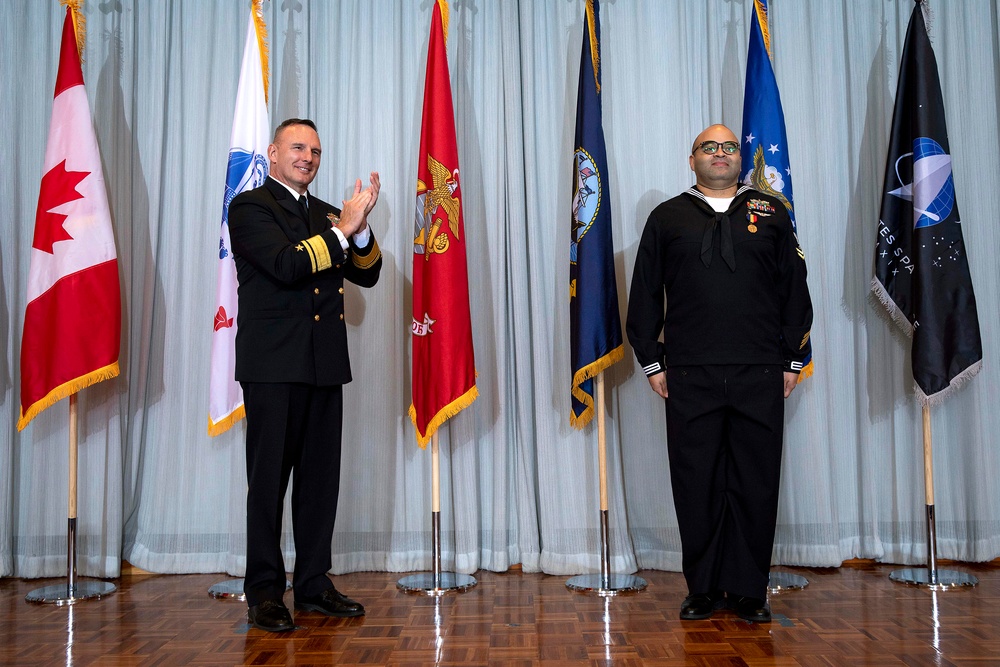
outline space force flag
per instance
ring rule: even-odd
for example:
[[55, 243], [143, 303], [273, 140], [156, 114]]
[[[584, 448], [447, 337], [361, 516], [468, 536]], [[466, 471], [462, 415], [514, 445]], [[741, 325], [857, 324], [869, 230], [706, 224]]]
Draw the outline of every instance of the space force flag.
[[228, 216], [230, 202], [238, 193], [261, 186], [268, 174], [269, 166], [267, 155], [270, 125], [267, 108], [267, 59], [266, 32], [260, 0], [254, 0], [251, 7], [237, 93], [226, 177], [218, 255], [216, 301], [213, 324], [210, 371], [208, 434], [214, 436], [223, 433], [245, 416], [241, 386], [235, 379], [235, 343], [237, 327], [237, 272], [231, 249]]
[[[786, 207], [796, 234], [797, 228], [793, 199], [791, 169], [782, 106], [770, 56], [770, 39], [767, 1], [755, 0], [751, 12], [751, 23], [748, 50], [742, 125], [742, 169], [741, 180], [753, 188], [779, 199]], [[807, 352], [799, 378], [800, 382], [813, 374], [812, 344], [806, 341]]]
[[976, 303], [957, 205], [941, 89], [935, 60], [919, 2], [914, 8], [905, 38], [894, 109], [875, 250], [875, 272], [871, 289], [900, 326], [912, 336], [912, 370], [918, 397], [923, 401], [938, 401], [982, 368], [982, 348]]
[[583, 428], [594, 416], [594, 377], [624, 357], [615, 271], [606, 147], [602, 125], [599, 0], [587, 0], [579, 78], [573, 164], [573, 190], [570, 259], [570, 349], [572, 378], [570, 423], [577, 428]]
[[114, 235], [97, 140], [92, 121], [81, 68], [82, 19], [68, 6], [64, 22], [55, 91], [30, 254], [27, 301], [21, 344], [21, 382], [19, 431], [47, 407], [87, 386], [118, 376], [121, 323], [120, 287]]
[[413, 264], [412, 335], [412, 403], [409, 410], [419, 445], [423, 448], [442, 424], [474, 401], [477, 397], [467, 271], [466, 240], [462, 210], [459, 164], [446, 46], [448, 7], [445, 0], [438, 0], [433, 7], [429, 39], [418, 165]]

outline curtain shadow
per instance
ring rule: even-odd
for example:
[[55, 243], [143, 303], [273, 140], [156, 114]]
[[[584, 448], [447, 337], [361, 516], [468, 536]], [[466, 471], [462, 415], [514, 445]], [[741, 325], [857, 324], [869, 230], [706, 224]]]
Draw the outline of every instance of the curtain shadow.
[[[560, 188], [557, 194], [556, 219], [559, 229], [559, 266], [554, 273], [554, 303], [564, 307], [568, 314], [570, 233], [573, 216], [572, 210], [573, 184], [576, 178], [574, 171], [575, 141], [575, 126], [579, 89], [583, 33], [586, 22], [583, 4], [579, 3], [580, 9], [572, 25], [568, 27], [569, 38], [566, 43], [565, 67], [563, 101], [564, 116], [559, 144], [561, 148], [558, 168]], [[568, 417], [572, 408], [570, 391], [573, 372], [572, 365], [570, 361], [565, 366], [567, 374], [564, 378], [553, 378], [552, 387], [563, 387], [563, 392], [553, 390], [551, 401], [553, 410], [560, 415], [558, 422], [559, 433], [564, 436], [575, 431], [570, 425]], [[556, 318], [557, 322], [565, 322], [565, 340], [559, 340], [558, 334], [552, 338], [550, 353], [555, 360], [559, 356], [569, 357], [570, 318], [565, 316], [562, 320]], [[606, 150], [609, 174], [614, 171], [613, 151]], [[605, 382], [610, 385], [612, 381], [610, 372], [619, 364], [615, 364], [605, 375]], [[606, 390], [606, 400], [613, 396], [614, 392]], [[551, 366], [553, 370], [560, 367], [553, 362]], [[602, 120], [605, 107], [602, 102]], [[620, 383], [613, 383], [616, 388]]]
[[[650, 512], [648, 505], [650, 498], [647, 488], [636, 480], [655, 480], [669, 488], [670, 474], [666, 453], [666, 434], [661, 399], [656, 398], [647, 385], [644, 374], [638, 373], [634, 353], [624, 331], [627, 315], [627, 297], [630, 283], [626, 281], [627, 270], [626, 257], [633, 262], [649, 215], [659, 204], [669, 198], [663, 190], [653, 189], [645, 192], [634, 205], [630, 222], [633, 226], [635, 242], [615, 255], [616, 278], [619, 282], [621, 320], [623, 328], [624, 359], [609, 370], [615, 386], [625, 385], [626, 381], [636, 376], [632, 381], [637, 385], [629, 394], [623, 390], [615, 393], [617, 415], [635, 415], [634, 406], [627, 403], [638, 394], [654, 408], [648, 412], [642, 412], [643, 418], [654, 424], [653, 432], [658, 434], [659, 446], [637, 448], [629, 445], [628, 438], [637, 432], [636, 426], [625, 419], [617, 419], [614, 424], [621, 447], [621, 460], [626, 516], [643, 516], [636, 521], [629, 518], [627, 527], [631, 550], [639, 567], [664, 567], [663, 553], [675, 552], [679, 555], [679, 534], [676, 525], [662, 525], [661, 521], [650, 525], [649, 515], [660, 517], [669, 524], [675, 515], [672, 500]], [[649, 456], [652, 450], [662, 455]]]
[[[7, 290], [3, 288], [0, 292], [0, 349], [11, 351], [11, 355], [19, 355], [20, 351], [11, 348], [12, 342], [21, 340], [18, 336], [12, 337], [11, 332], [14, 323], [11, 319], [7, 301]], [[14, 394], [12, 377], [6, 353], [0, 357], [0, 397], [10, 396], [13, 401]], [[3, 276], [3, 253], [0, 251], [0, 276]], [[20, 210], [17, 206], [12, 210]]]
[[[726, 0], [730, 7], [730, 15], [726, 23], [726, 38], [723, 56], [722, 69], [722, 123], [731, 129], [741, 127], [744, 91], [744, 81], [740, 74], [745, 72], [745, 67], [740, 67], [740, 55], [743, 50], [740, 40], [742, 33], [740, 29], [743, 24], [743, 0]], [[736, 11], [739, 4], [739, 13]]]
[[[279, 82], [280, 90], [273, 105], [276, 117], [271, 119], [273, 126], [288, 118], [300, 117], [301, 73], [301, 67], [298, 52], [298, 42], [303, 30], [296, 27], [298, 16], [302, 14], [303, 6], [301, 0], [283, 0], [279, 10], [287, 15], [284, 33], [284, 38]], [[272, 74], [272, 91], [274, 79]]]
[[[613, 256], [619, 315], [623, 345], [623, 359], [609, 367], [604, 373], [606, 387], [604, 408], [610, 415], [619, 414], [611, 411], [617, 401], [616, 390], [633, 376], [635, 367], [635, 360], [626, 338], [624, 328], [627, 310], [628, 290], [625, 251], [619, 250]], [[628, 174], [631, 169], [620, 167], [620, 154], [608, 137], [618, 125], [617, 108], [611, 104], [605, 104], [602, 99], [602, 118], [608, 164], [609, 190], [612, 190], [610, 180], [611, 174]], [[612, 211], [625, 211], [625, 203], [611, 197]], [[579, 76], [578, 72], [568, 78], [567, 85], [577, 87], [579, 83]], [[602, 76], [602, 97], [605, 90], [614, 93], [614, 83], [605, 83]], [[612, 228], [613, 232], [624, 228], [624, 224], [612, 217]], [[572, 214], [568, 209], [565, 218], [559, 217], [566, 222], [564, 229], [568, 232]], [[574, 182], [575, 174], [568, 168], [566, 183]], [[613, 248], [619, 248], [622, 234], [612, 234], [619, 238], [619, 243], [613, 243]], [[579, 49], [579, 42], [570, 38], [570, 51], [575, 43]], [[566, 107], [568, 113], [571, 108], [575, 119], [576, 105]], [[568, 201], [571, 190], [567, 188], [565, 197], [562, 201]], [[583, 16], [579, 22], [580, 35], [583, 29]], [[602, 40], [607, 35], [602, 22]], [[570, 99], [575, 101], [575, 90], [570, 92]], [[563, 163], [567, 165], [574, 164], [570, 158]], [[625, 162], [630, 162], [633, 156], [626, 156]], [[630, 118], [622, 118], [626, 124], [630, 122]], [[572, 145], [571, 156], [577, 147]], [[620, 193], [623, 188], [617, 188], [616, 192]], [[615, 4], [606, 0], [604, 4]], [[634, 250], [629, 256], [634, 258]], [[572, 62], [572, 57], [567, 59]]]
[[108, 400], [117, 399], [124, 410], [120, 422], [123, 451], [123, 513], [125, 520], [123, 553], [127, 553], [135, 537], [137, 511], [141, 501], [141, 490], [138, 485], [142, 475], [145, 437], [130, 438], [134, 421], [141, 421], [146, 408], [160, 400], [163, 394], [163, 354], [165, 331], [164, 293], [152, 248], [149, 194], [142, 165], [139, 143], [130, 124], [122, 82], [124, 71], [124, 46], [121, 27], [122, 7], [120, 2], [105, 2], [100, 7], [102, 12], [112, 14], [111, 29], [101, 36], [108, 43], [106, 59], [100, 71], [95, 98], [95, 117], [99, 119], [103, 162], [118, 252], [120, 277], [122, 288], [122, 348], [120, 357], [121, 375], [116, 381], [100, 383], [90, 389], [104, 392]]
[[[350, 326], [359, 327], [363, 324], [367, 310], [369, 289], [360, 287], [349, 281], [344, 281], [345, 321]], [[398, 279], [398, 270], [394, 258], [383, 246], [384, 240], [381, 235], [375, 235], [376, 241], [379, 245], [382, 255], [382, 265], [378, 285], [386, 285], [388, 280], [394, 285]], [[383, 208], [388, 209], [388, 197], [377, 205], [376, 212]], [[392, 214], [383, 211], [377, 213], [377, 218], [387, 217]], [[353, 186], [349, 193], [345, 193], [345, 197], [350, 197], [353, 192]]]
[[[14, 446], [18, 439], [12, 419], [6, 434], [0, 436], [0, 493], [0, 524], [0, 577], [10, 576], [14, 574], [14, 529], [13, 514], [15, 505], [20, 495], [18, 476], [13, 473], [20, 469], [18, 453], [18, 447]], [[15, 394], [19, 397], [20, 391], [14, 391], [6, 354], [0, 357], [0, 409], [12, 416], [20, 412], [13, 404]], [[11, 322], [7, 305], [6, 290], [0, 288], [0, 349], [10, 350], [12, 355], [19, 354], [19, 350], [11, 349]], [[0, 276], [4, 275], [3, 270], [3, 253], [0, 251]], [[6, 405], [8, 397], [12, 404]], [[20, 210], [17, 206], [12, 210]]]
[[[892, 352], [899, 346], [908, 351], [910, 341], [899, 326], [890, 320], [884, 307], [872, 295], [869, 283], [874, 270], [873, 241], [877, 232], [885, 157], [888, 144], [887, 118], [891, 118], [893, 103], [888, 84], [893, 65], [886, 50], [887, 22], [882, 20], [879, 45], [872, 61], [865, 89], [866, 114], [857, 157], [857, 175], [848, 210], [843, 243], [845, 255], [842, 289], [842, 309], [854, 327], [864, 327], [868, 342], [867, 367], [856, 369], [860, 387], [867, 387], [869, 417], [876, 419], [889, 418], [894, 412], [894, 405], [902, 397], [895, 387], [901, 380], [899, 356]], [[902, 370], [909, 374], [909, 355], [904, 354], [906, 368]]]
[[[493, 307], [495, 291], [492, 272], [478, 267], [489, 267], [490, 247], [487, 225], [494, 224], [507, 227], [485, 208], [485, 185], [497, 183], [496, 174], [485, 174], [481, 140], [481, 130], [475, 115], [476, 104], [473, 95], [472, 68], [475, 58], [461, 56], [472, 53], [472, 30], [468, 18], [480, 12], [477, 3], [471, 0], [459, 0], [452, 3], [451, 23], [449, 41], [458, 40], [449, 50], [457, 56], [448, 60], [453, 87], [454, 109], [461, 175], [462, 206], [465, 223], [470, 307], [473, 321], [473, 339], [477, 330], [493, 336], [497, 330]], [[491, 369], [479, 374], [476, 380], [481, 394], [472, 408], [481, 417], [486, 396], [493, 397], [488, 409], [488, 427], [482, 430], [490, 433], [497, 423], [501, 412], [498, 378], [502, 371], [496, 355], [497, 346], [495, 338], [492, 344], [475, 346], [476, 369]], [[451, 432], [453, 447], [475, 438], [471, 420], [468, 428], [454, 428], [472, 417], [463, 411], [456, 418]], [[507, 240], [514, 241], [521, 236], [513, 233]], [[468, 225], [469, 221], [477, 221], [479, 228]], [[485, 381], [491, 386], [484, 391], [481, 384]]]

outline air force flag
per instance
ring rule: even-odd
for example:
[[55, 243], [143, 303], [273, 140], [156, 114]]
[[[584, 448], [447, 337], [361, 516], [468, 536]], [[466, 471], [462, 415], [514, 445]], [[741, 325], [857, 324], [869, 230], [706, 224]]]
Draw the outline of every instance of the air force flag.
[[[782, 105], [770, 57], [770, 39], [767, 0], [755, 0], [751, 12], [751, 24], [748, 48], [741, 140], [742, 166], [741, 180], [755, 189], [775, 197], [785, 205], [796, 233], [797, 229], [792, 189], [792, 178]], [[806, 343], [808, 350], [799, 378], [800, 382], [813, 374], [812, 341]]]
[[912, 337], [912, 368], [917, 394], [922, 401], [937, 401], [978, 372], [982, 364], [982, 349], [976, 304], [957, 205], [941, 90], [934, 54], [927, 35], [920, 4], [915, 5], [905, 39], [895, 103], [875, 251], [875, 273], [871, 289], [895, 319]]

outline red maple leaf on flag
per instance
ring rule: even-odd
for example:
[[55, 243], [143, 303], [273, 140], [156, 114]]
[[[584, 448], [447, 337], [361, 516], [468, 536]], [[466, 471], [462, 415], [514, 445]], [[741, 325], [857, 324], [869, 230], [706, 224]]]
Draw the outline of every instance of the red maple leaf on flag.
[[47, 172], [42, 179], [36, 215], [36, 222], [32, 247], [53, 255], [53, 244], [59, 241], [72, 240], [72, 236], [62, 227], [68, 215], [50, 212], [56, 208], [66, 203], [85, 197], [75, 189], [90, 173], [86, 171], [67, 171], [65, 159]]

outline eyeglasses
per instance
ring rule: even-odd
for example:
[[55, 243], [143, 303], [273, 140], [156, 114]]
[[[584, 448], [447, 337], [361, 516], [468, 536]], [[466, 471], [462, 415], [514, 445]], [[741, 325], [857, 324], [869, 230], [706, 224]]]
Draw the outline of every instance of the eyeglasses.
[[736, 154], [740, 149], [739, 143], [735, 141], [730, 141], [720, 142], [710, 140], [702, 142], [695, 149], [700, 149], [704, 154], [713, 155], [721, 148], [723, 152], [728, 155]]

